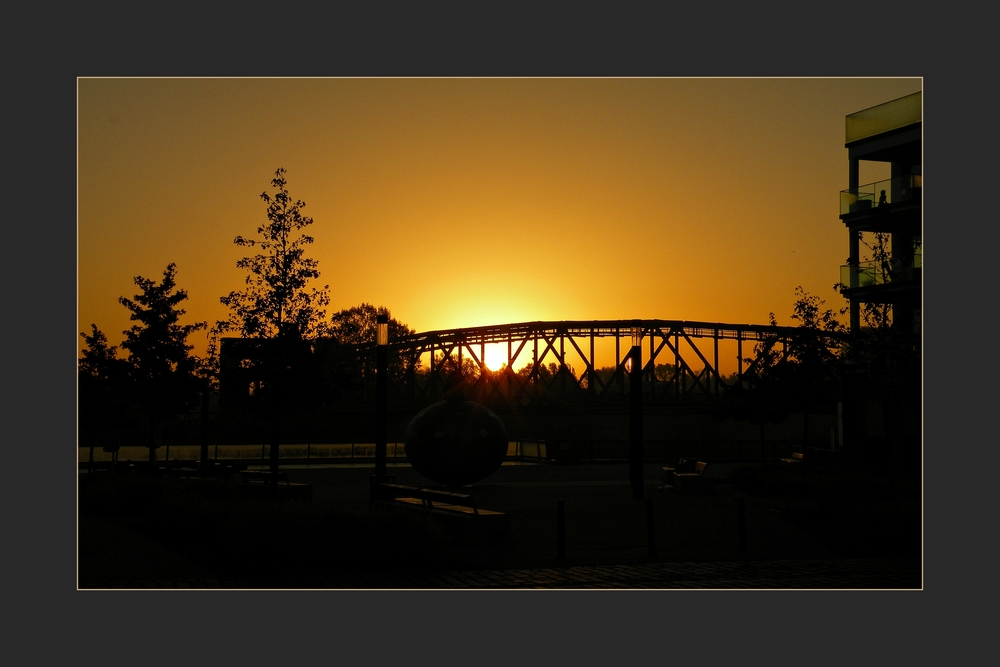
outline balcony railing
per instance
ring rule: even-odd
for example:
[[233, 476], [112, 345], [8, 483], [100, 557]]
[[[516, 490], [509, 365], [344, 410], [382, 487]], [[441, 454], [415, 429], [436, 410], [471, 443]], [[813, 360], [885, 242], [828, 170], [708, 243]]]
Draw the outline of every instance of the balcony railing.
[[890, 260], [890, 266], [880, 266], [875, 262], [870, 261], [861, 263], [857, 265], [841, 265], [840, 270], [840, 282], [850, 288], [866, 287], [915, 279], [919, 275], [915, 272], [922, 268], [922, 248], [918, 245], [914, 250], [913, 261], [908, 265], [904, 265], [897, 260]]
[[[856, 191], [844, 190], [840, 192], [840, 215], [864, 211], [868, 211], [879, 206], [911, 201], [919, 201], [922, 185], [922, 176], [918, 174], [911, 174], [884, 180], [858, 187]], [[885, 199], [881, 199], [884, 193]]]

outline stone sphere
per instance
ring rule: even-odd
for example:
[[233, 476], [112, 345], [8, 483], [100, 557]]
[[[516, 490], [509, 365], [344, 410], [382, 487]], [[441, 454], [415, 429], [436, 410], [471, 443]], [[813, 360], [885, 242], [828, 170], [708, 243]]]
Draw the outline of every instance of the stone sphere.
[[486, 478], [500, 467], [507, 453], [508, 445], [505, 427], [497, 415], [482, 405], [467, 400], [454, 398], [436, 403], [417, 414], [408, 425], [405, 435], [405, 451], [408, 462], [421, 475], [433, 481], [450, 486], [459, 486], [473, 483]]

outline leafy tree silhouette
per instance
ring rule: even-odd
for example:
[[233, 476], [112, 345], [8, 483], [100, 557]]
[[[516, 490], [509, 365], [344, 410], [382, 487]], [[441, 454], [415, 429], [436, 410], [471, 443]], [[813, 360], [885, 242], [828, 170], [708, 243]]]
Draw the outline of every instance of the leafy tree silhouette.
[[90, 446], [90, 460], [93, 461], [93, 450], [97, 442], [103, 438], [105, 449], [117, 451], [116, 443], [106, 440], [128, 408], [126, 384], [129, 376], [129, 366], [127, 361], [118, 357], [117, 346], [109, 346], [107, 336], [93, 323], [90, 334], [80, 332], [86, 343], [78, 363], [78, 403], [81, 440], [86, 440]]
[[[788, 387], [785, 381], [787, 374], [784, 354], [787, 349], [783, 350], [779, 348], [780, 339], [776, 333], [766, 333], [761, 336], [753, 351], [753, 357], [743, 359], [749, 364], [742, 377], [744, 382], [733, 385], [727, 393], [729, 413], [737, 419], [748, 421], [759, 427], [761, 464], [765, 463], [765, 425], [769, 423], [781, 423], [788, 415]], [[777, 323], [774, 314], [769, 313], [769, 325], [776, 327]]]
[[176, 288], [176, 264], [172, 263], [166, 267], [161, 283], [137, 275], [133, 281], [142, 290], [131, 299], [120, 297], [118, 301], [131, 312], [130, 319], [137, 323], [124, 332], [125, 339], [120, 346], [127, 351], [131, 377], [137, 394], [146, 406], [149, 428], [149, 460], [154, 462], [157, 445], [158, 422], [162, 417], [175, 414], [196, 397], [200, 387], [196, 373], [198, 359], [189, 353], [194, 347], [187, 344], [187, 338], [192, 332], [206, 328], [207, 323], [180, 324], [180, 318], [187, 312], [177, 306], [188, 298], [187, 291]]
[[[346, 353], [355, 346], [375, 342], [377, 326], [377, 316], [381, 314], [388, 316], [388, 339], [390, 344], [416, 331], [391, 316], [390, 310], [384, 306], [376, 306], [366, 302], [357, 306], [339, 311], [333, 314], [326, 328], [327, 334], [334, 344], [323, 347], [327, 357], [323, 365], [330, 367], [335, 364], [338, 369], [336, 375], [344, 386], [342, 393], [346, 393], [348, 385], [356, 391], [373, 377], [374, 357], [363, 359], [360, 367], [353, 355]], [[403, 357], [397, 352], [390, 351], [387, 362], [390, 384], [400, 384], [408, 377], [413, 381], [412, 374], [419, 372], [420, 360]], [[332, 348], [339, 348], [335, 353]]]
[[261, 369], [265, 378], [265, 389], [271, 408], [271, 462], [272, 480], [276, 482], [281, 419], [293, 359], [303, 354], [303, 342], [326, 333], [325, 308], [329, 303], [328, 285], [321, 288], [310, 287], [310, 282], [319, 277], [318, 261], [305, 256], [305, 248], [315, 240], [301, 231], [313, 223], [312, 218], [302, 214], [306, 202], [292, 199], [288, 191], [284, 168], [278, 168], [270, 185], [277, 191], [272, 195], [265, 191], [260, 196], [266, 205], [267, 222], [257, 228], [257, 238], [236, 237], [234, 243], [239, 247], [258, 248], [263, 252], [238, 260], [237, 267], [247, 271], [246, 287], [219, 298], [221, 303], [230, 309], [229, 319], [215, 323], [218, 334], [235, 333], [242, 337], [266, 340], [271, 343], [259, 346], [260, 354], [254, 361]]
[[270, 184], [278, 191], [272, 196], [265, 191], [259, 196], [267, 204], [266, 213], [268, 221], [257, 229], [258, 238], [235, 237], [234, 243], [241, 247], [260, 248], [263, 252], [238, 260], [237, 267], [248, 272], [245, 289], [231, 292], [219, 300], [231, 310], [228, 320], [217, 322], [216, 329], [224, 333], [236, 333], [246, 338], [276, 339], [290, 336], [307, 340], [325, 332], [325, 308], [329, 303], [328, 287], [307, 289], [310, 281], [319, 277], [318, 261], [305, 256], [305, 247], [315, 241], [311, 236], [297, 233], [313, 223], [313, 219], [302, 214], [305, 202], [291, 198], [286, 187], [285, 169], [279, 167]]
[[328, 329], [328, 334], [343, 344], [360, 344], [374, 342], [376, 333], [376, 321], [379, 314], [389, 315], [388, 330], [389, 342], [416, 332], [412, 328], [392, 317], [389, 309], [383, 306], [377, 307], [367, 303], [363, 303], [358, 306], [339, 311], [332, 316]]
[[[762, 463], [764, 458], [765, 424], [783, 422], [792, 410], [797, 409], [803, 412], [803, 446], [807, 439], [809, 414], [821, 402], [831, 398], [840, 374], [841, 347], [837, 338], [826, 334], [845, 333], [846, 328], [837, 318], [847, 310], [824, 309], [825, 301], [798, 286], [795, 291], [796, 299], [791, 318], [800, 322], [795, 332], [785, 340], [781, 340], [776, 333], [765, 333], [755, 346], [753, 357], [743, 359], [749, 366], [743, 377], [746, 386], [736, 384], [729, 393], [731, 402], [730, 409], [735, 417], [759, 425]], [[777, 327], [775, 313], [769, 313], [770, 326]]]
[[[893, 308], [891, 302], [872, 301], [860, 303], [861, 330], [852, 332], [852, 340], [845, 350], [845, 357], [853, 363], [866, 364], [877, 354], [891, 347], [893, 336]], [[860, 241], [868, 250], [856, 269], [860, 286], [888, 284], [893, 281], [893, 259], [891, 249], [891, 234], [886, 232], [876, 232], [869, 235], [862, 235]], [[842, 293], [850, 287], [839, 281], [833, 287]]]
[[832, 402], [842, 375], [842, 346], [840, 338], [827, 336], [823, 334], [844, 334], [848, 329], [838, 318], [848, 312], [847, 306], [838, 310], [824, 309], [825, 301], [809, 293], [800, 286], [795, 291], [797, 298], [791, 318], [800, 324], [788, 342], [788, 354], [786, 362], [789, 366], [788, 373], [796, 406], [803, 412], [803, 446], [807, 445], [809, 414], [822, 404]]

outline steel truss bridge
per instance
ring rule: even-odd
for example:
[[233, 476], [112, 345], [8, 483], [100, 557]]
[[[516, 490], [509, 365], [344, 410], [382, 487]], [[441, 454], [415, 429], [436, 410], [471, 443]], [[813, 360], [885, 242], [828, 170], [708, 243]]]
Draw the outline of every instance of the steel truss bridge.
[[[720, 342], [735, 341], [736, 382], [754, 370], [757, 360], [747, 362], [756, 344], [767, 340], [781, 357], [787, 356], [790, 341], [808, 334], [830, 345], [846, 339], [847, 335], [793, 327], [650, 319], [640, 320], [544, 321], [422, 332], [397, 339], [389, 342], [390, 355], [400, 355], [406, 369], [401, 395], [421, 403], [441, 397], [450, 373], [467, 371], [470, 363], [478, 373], [470, 388], [477, 401], [488, 403], [502, 399], [525, 406], [546, 394], [613, 400], [627, 393], [628, 356], [635, 339], [644, 348], [642, 374], [644, 402], [717, 401], [733, 381], [727, 382], [720, 372]], [[596, 340], [614, 338], [615, 356], [612, 374], [598, 372], [595, 351]], [[486, 364], [486, 345], [506, 347], [506, 369], [491, 373]], [[584, 364], [578, 376], [567, 369], [572, 353]], [[374, 358], [374, 343], [357, 346], [361, 358]], [[430, 359], [429, 372], [416, 374], [417, 361], [426, 354]], [[657, 378], [656, 368], [665, 363], [671, 370], [668, 378]], [[531, 361], [530, 373], [512, 371], [515, 366]], [[545, 365], [554, 363], [558, 369], [554, 376], [546, 371]]]

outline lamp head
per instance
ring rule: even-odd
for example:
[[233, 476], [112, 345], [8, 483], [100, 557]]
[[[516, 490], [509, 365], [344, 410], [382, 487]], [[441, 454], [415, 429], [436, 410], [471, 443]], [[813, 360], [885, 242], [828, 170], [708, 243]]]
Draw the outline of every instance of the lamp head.
[[388, 344], [388, 314], [378, 314], [376, 319], [377, 327], [377, 332], [376, 341], [377, 345], [383, 346]]

